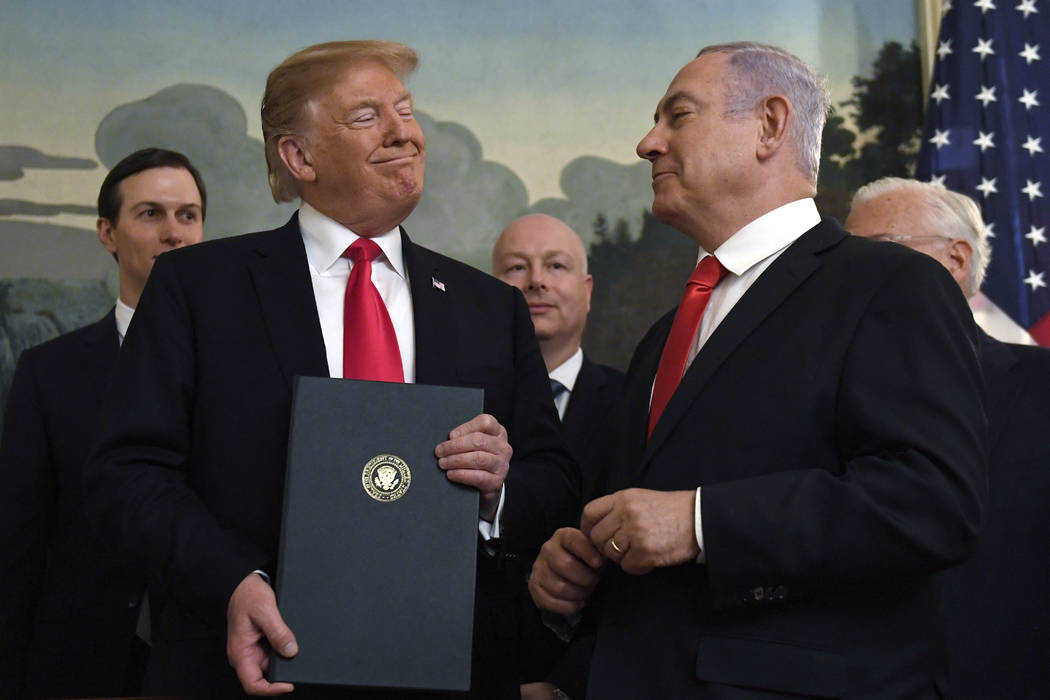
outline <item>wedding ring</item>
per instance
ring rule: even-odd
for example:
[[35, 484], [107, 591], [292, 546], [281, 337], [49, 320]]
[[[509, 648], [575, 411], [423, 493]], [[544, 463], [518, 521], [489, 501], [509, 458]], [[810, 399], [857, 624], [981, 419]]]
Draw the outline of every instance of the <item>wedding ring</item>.
[[613, 550], [614, 550], [619, 554], [624, 554], [624, 550], [621, 549], [615, 542], [614, 538], [610, 538], [609, 543]]

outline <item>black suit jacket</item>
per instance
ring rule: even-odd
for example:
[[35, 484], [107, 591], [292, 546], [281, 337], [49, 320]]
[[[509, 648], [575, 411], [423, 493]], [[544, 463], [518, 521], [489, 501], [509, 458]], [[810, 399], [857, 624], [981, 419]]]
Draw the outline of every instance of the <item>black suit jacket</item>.
[[639, 346], [629, 371], [615, 487], [689, 491], [700, 485], [706, 565], [684, 564], [633, 577], [612, 566], [605, 571], [607, 593], [589, 677], [588, 698], [935, 697], [942, 656], [931, 573], [969, 555], [977, 538], [985, 498], [984, 433], [976, 334], [972, 316], [956, 284], [937, 262], [914, 251], [852, 237], [828, 219], [804, 234], [767, 268], [724, 319], [688, 369], [647, 442], [649, 392], [674, 313], [658, 321]]
[[985, 376], [989, 425], [989, 500], [987, 522], [973, 558], [941, 574], [943, 589], [942, 607], [947, 631], [949, 678], [947, 697], [959, 700], [993, 698], [1050, 698], [1050, 493], [1050, 442], [1045, 438], [1050, 421], [1050, 349], [1008, 344], [983, 336], [982, 367]]
[[[612, 422], [622, 395], [624, 374], [615, 368], [595, 363], [585, 355], [574, 384], [562, 423], [562, 430], [568, 450], [579, 466], [581, 475], [581, 507], [595, 496], [608, 465], [606, 451], [613, 428]], [[524, 683], [545, 680], [555, 667], [567, 666], [568, 670], [554, 672], [558, 678], [563, 673], [575, 672], [577, 665], [576, 654], [562, 661], [567, 646], [544, 622], [527, 589], [527, 581], [535, 556], [520, 559], [520, 566], [510, 567], [509, 572], [519, 590], [518, 620], [519, 648], [516, 653], [520, 666], [520, 680]]]
[[145, 577], [116, 561], [88, 531], [81, 499], [81, 470], [88, 455], [106, 382], [116, 361], [119, 347], [116, 320], [112, 311], [100, 321], [25, 351], [19, 359], [7, 404], [0, 461], [0, 532], [6, 533], [0, 549], [0, 640], [0, 697], [54, 697], [119, 695], [137, 689], [125, 687]]
[[[89, 506], [96, 520], [129, 555], [143, 562], [164, 587], [154, 614], [153, 650], [146, 688], [152, 694], [223, 698], [239, 696], [239, 687], [225, 657], [225, 614], [228, 598], [238, 583], [255, 568], [275, 572], [293, 376], [330, 376], [298, 219], [294, 217], [280, 229], [204, 243], [160, 256], [154, 268], [121, 353], [114, 400], [109, 402], [101, 442], [88, 466]], [[489, 276], [416, 245], [403, 235], [403, 248], [413, 299], [418, 383], [484, 387], [485, 409], [506, 426], [515, 453], [504, 508], [505, 548], [530, 548], [570, 517], [579, 477], [562, 447], [543, 363], [521, 294]], [[501, 696], [484, 684], [513, 681], [512, 674], [496, 668], [503, 660], [483, 657], [497, 653], [499, 645], [483, 638], [500, 612], [488, 609], [508, 596], [483, 570], [479, 583], [474, 669], [474, 696]]]
[[618, 407], [622, 395], [624, 378], [623, 372], [608, 366], [597, 364], [584, 355], [582, 365], [576, 379], [562, 423], [562, 427], [567, 446], [581, 469], [581, 501], [584, 505], [596, 494], [604, 472], [607, 467], [603, 447], [608, 445], [612, 430], [611, 419]]

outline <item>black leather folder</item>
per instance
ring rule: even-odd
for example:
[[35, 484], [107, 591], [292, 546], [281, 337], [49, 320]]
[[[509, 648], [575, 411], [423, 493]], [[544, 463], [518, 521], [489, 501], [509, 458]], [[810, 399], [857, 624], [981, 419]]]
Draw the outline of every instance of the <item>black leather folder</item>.
[[297, 638], [300, 650], [293, 660], [271, 655], [270, 680], [332, 685], [449, 690], [469, 690], [478, 528], [478, 493], [473, 489], [452, 484], [438, 467], [434, 449], [453, 428], [482, 412], [483, 390], [477, 389], [304, 377], [295, 380], [276, 594], [282, 616]]

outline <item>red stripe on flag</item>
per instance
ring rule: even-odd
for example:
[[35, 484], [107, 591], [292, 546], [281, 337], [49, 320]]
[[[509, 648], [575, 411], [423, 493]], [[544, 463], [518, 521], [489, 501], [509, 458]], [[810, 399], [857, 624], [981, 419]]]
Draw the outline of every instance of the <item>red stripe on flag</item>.
[[1050, 311], [1035, 324], [1029, 328], [1029, 332], [1036, 342], [1045, 347], [1050, 347]]

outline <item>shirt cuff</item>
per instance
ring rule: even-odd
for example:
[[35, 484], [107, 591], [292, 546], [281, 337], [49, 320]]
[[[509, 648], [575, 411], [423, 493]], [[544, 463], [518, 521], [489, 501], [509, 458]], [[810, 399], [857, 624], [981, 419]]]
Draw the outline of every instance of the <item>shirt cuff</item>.
[[265, 572], [261, 570], [254, 570], [252, 573], [259, 575], [266, 583], [272, 586], [272, 582], [270, 576]]
[[704, 546], [704, 542], [702, 526], [701, 509], [701, 487], [696, 488], [696, 494], [694, 510], [694, 530], [696, 539], [699, 549], [699, 553], [696, 559], [696, 563], [701, 564], [706, 564], [706, 556]]
[[505, 487], [501, 489], [501, 494], [494, 519], [491, 523], [479, 518], [479, 532], [483, 541], [487, 541], [499, 539], [501, 535], [501, 531], [500, 524], [502, 520], [502, 516], [505, 498]]

